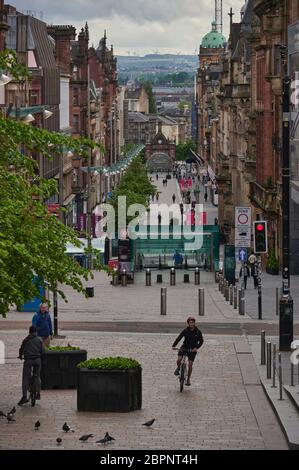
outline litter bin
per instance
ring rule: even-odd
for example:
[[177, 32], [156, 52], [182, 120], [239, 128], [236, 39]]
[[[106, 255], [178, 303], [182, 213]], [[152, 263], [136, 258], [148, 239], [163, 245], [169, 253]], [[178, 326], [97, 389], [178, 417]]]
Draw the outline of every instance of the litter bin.
[[92, 297], [94, 297], [94, 287], [86, 287], [86, 292], [87, 296], [91, 298]]

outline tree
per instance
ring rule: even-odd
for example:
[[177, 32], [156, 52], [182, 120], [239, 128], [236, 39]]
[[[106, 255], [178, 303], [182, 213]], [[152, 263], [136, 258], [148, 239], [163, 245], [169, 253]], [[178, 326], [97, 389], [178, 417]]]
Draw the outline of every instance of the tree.
[[190, 140], [189, 140], [184, 143], [178, 144], [176, 147], [176, 160], [185, 160], [189, 157], [191, 156], [191, 150], [196, 151], [196, 145], [194, 141]]
[[[81, 244], [74, 230], [63, 225], [56, 216], [49, 214], [44, 202], [56, 192], [56, 181], [40, 179], [38, 175], [38, 166], [32, 155], [39, 154], [52, 159], [54, 154], [61, 155], [61, 149], [65, 147], [86, 159], [90, 148], [97, 146], [87, 139], [75, 139], [59, 134], [28, 126], [22, 123], [0, 117], [0, 279], [0, 314], [4, 317], [12, 306], [19, 305], [36, 296], [40, 296], [38, 286], [33, 283], [33, 277], [38, 276], [41, 287], [47, 287], [52, 291], [56, 290], [66, 301], [62, 288], [57, 289], [58, 285], [68, 284], [79, 292], [85, 293], [81, 278], [87, 279], [91, 274], [66, 255], [66, 243], [70, 242], [79, 248]], [[16, 79], [27, 72], [17, 64], [15, 54], [11, 51], [4, 51], [0, 56], [0, 66]]]
[[[118, 196], [126, 196], [126, 203], [127, 209], [130, 205], [137, 204], [142, 204], [146, 209], [149, 205], [149, 197], [156, 193], [156, 187], [149, 181], [145, 166], [142, 160], [141, 156], [134, 159], [121, 181], [109, 202], [114, 208], [116, 216], [116, 224], [118, 220]], [[127, 216], [127, 224], [136, 217], [133, 216]]]

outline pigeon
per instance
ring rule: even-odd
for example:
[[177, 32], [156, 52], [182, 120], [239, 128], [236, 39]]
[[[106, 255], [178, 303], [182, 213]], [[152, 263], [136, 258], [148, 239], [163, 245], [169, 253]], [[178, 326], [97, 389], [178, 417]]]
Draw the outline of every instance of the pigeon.
[[15, 414], [16, 412], [16, 410], [15, 405], [8, 414], [11, 415]]
[[113, 441], [116, 439], [114, 438], [112, 436], [111, 437], [107, 431], [105, 434], [105, 439], [106, 437], [107, 441]]
[[35, 424], [35, 430], [38, 430], [41, 424], [40, 421], [37, 421]]
[[148, 427], [152, 426], [153, 422], [154, 424], [155, 418], [151, 420], [144, 423], [142, 424], [147, 427]]
[[100, 443], [105, 445], [108, 441], [109, 442], [110, 441], [106, 438], [108, 437], [104, 437], [104, 438], [98, 441], [96, 441], [96, 443]]
[[71, 429], [69, 425], [65, 422], [63, 425], [62, 430], [67, 433], [67, 432], [71, 431], [72, 432], [76, 432], [72, 429]]
[[7, 414], [6, 418], [7, 416], [7, 421], [10, 422], [11, 422], [15, 421], [14, 416], [14, 415]]
[[57, 445], [60, 445], [62, 443], [62, 439], [59, 437], [56, 439]]
[[93, 437], [93, 434], [85, 434], [87, 435], [83, 435], [78, 439], [80, 440], [84, 442], [85, 442], [91, 437]]
[[4, 412], [0, 410], [0, 418], [3, 417], [7, 417], [7, 415], [3, 413]]

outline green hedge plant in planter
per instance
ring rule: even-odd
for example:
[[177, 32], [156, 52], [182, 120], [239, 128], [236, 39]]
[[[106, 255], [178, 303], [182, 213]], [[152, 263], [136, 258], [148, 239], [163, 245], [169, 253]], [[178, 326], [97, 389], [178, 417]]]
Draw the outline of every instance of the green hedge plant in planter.
[[278, 275], [279, 273], [279, 264], [277, 259], [275, 255], [275, 252], [273, 248], [270, 248], [269, 251], [267, 259], [266, 268], [266, 272], [273, 275]]
[[79, 372], [78, 376], [77, 399], [77, 407], [78, 411], [108, 412], [128, 412], [141, 409], [142, 401], [142, 372], [141, 365], [134, 359], [122, 357], [109, 357], [105, 358], [93, 358], [78, 364]]
[[50, 389], [62, 389], [77, 388], [78, 374], [77, 364], [87, 359], [87, 351], [79, 348], [68, 345], [69, 346], [59, 346], [49, 347], [43, 355], [42, 358], [41, 381], [41, 387], [43, 390]]

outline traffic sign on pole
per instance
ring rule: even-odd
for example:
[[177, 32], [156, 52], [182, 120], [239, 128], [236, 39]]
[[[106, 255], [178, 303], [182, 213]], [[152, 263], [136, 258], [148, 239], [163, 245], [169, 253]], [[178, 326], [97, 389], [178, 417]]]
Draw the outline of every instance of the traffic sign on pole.
[[243, 262], [247, 261], [247, 254], [248, 256], [247, 249], [245, 248], [241, 248], [237, 251], [239, 251], [239, 261]]
[[251, 207], [235, 207], [235, 244], [236, 248], [251, 248]]

